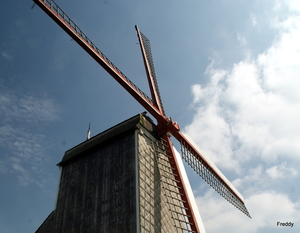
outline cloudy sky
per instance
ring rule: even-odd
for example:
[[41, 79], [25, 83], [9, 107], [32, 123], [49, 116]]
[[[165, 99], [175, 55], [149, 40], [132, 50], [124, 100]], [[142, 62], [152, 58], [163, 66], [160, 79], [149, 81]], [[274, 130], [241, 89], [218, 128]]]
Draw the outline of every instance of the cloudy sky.
[[[162, 1], [130, 0], [126, 1], [108, 0], [99, 1], [57, 0], [58, 4], [89, 37], [127, 76], [145, 92], [149, 93], [141, 55], [134, 27], [135, 23], [151, 41], [154, 63], [165, 110], [215, 163], [242, 194], [252, 218], [248, 218], [220, 197], [189, 169], [188, 174], [207, 233], [228, 232], [234, 233], [243, 232], [300, 232], [300, 192], [299, 188], [300, 146], [300, 18], [300, 2], [291, 0], [279, 1], [216, 0]], [[128, 93], [124, 90], [57, 25], [37, 6], [32, 8], [33, 2], [29, 0], [23, 1], [12, 0], [1, 3], [0, 14], [0, 233], [33, 233], [53, 209], [57, 190], [59, 171], [55, 165], [60, 161], [65, 151], [85, 140], [88, 124], [91, 123], [92, 136], [144, 110]], [[293, 227], [277, 227], [277, 221], [294, 223]]]

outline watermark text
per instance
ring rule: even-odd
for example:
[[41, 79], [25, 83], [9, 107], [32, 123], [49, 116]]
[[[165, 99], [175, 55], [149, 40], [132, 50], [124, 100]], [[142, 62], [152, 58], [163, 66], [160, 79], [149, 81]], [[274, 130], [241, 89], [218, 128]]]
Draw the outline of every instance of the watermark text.
[[294, 223], [290, 222], [282, 222], [278, 221], [277, 224], [277, 226], [284, 226], [293, 227], [294, 225]]

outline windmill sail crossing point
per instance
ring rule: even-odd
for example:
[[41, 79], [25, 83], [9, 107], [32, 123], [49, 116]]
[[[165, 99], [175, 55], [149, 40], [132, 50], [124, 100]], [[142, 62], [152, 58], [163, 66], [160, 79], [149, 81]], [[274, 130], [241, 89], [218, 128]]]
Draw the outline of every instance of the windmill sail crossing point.
[[65, 13], [53, 0], [32, 0], [43, 10], [69, 35], [99, 64], [145, 108], [157, 121], [156, 129], [160, 138], [162, 148], [164, 148], [166, 156], [171, 167], [172, 173], [176, 180], [177, 187], [181, 198], [179, 207], [180, 211], [173, 214], [181, 214], [184, 221], [184, 226], [182, 223], [177, 227], [183, 232], [200, 232], [200, 227], [187, 190], [185, 186], [185, 182], [169, 136], [174, 136], [181, 144], [181, 150], [183, 159], [211, 186], [221, 195], [233, 205], [249, 217], [251, 217], [244, 203], [243, 197], [220, 171], [197, 147], [187, 136], [181, 133], [179, 125], [173, 121], [171, 117], [166, 117], [159, 90], [152, 57], [150, 41], [136, 26], [137, 33], [140, 44], [151, 94], [151, 98], [142, 91], [113, 64], [95, 45], [83, 32]]

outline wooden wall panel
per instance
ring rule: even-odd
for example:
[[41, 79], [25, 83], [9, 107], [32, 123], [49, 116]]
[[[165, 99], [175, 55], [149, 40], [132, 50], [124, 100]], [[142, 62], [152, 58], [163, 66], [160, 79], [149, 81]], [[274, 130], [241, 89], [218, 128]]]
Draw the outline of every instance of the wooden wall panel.
[[37, 231], [39, 233], [45, 232], [82, 233], [91, 232], [132, 233], [136, 232], [136, 223], [135, 164], [135, 139], [134, 130], [99, 145], [93, 148], [70, 162], [63, 165], [56, 208], [44, 223]]

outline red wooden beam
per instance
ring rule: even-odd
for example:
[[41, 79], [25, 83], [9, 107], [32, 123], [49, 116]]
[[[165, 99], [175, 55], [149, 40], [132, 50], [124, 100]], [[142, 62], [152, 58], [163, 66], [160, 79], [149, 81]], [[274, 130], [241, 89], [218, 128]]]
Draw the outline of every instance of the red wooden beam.
[[147, 98], [145, 94], [140, 91], [118, 68], [95, 46], [77, 26], [56, 4], [56, 3], [50, 0], [32, 0], [48, 15], [69, 35], [100, 65], [124, 88], [142, 105], [145, 109], [159, 121], [165, 121], [166, 117], [162, 115], [160, 110], [151, 102], [150, 98]]

